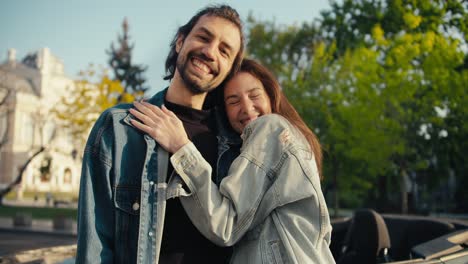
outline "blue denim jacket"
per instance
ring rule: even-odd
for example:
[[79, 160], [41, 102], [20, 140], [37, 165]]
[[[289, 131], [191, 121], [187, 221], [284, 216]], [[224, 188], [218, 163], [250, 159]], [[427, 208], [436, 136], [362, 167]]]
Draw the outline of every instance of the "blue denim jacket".
[[[126, 104], [116, 106], [105, 111], [96, 122], [90, 134], [85, 148], [80, 186], [78, 213], [78, 243], [76, 263], [158, 263], [165, 213], [166, 199], [187, 195], [178, 176], [167, 180], [168, 153], [158, 146], [154, 140], [131, 125], [130, 121], [132, 117], [127, 110], [133, 105]], [[239, 154], [240, 139], [232, 130], [226, 129], [226, 122], [224, 117], [218, 114], [218, 159], [217, 184], [226, 175], [232, 161]], [[151, 98], [148, 102], [159, 106], [163, 104], [167, 88]]]

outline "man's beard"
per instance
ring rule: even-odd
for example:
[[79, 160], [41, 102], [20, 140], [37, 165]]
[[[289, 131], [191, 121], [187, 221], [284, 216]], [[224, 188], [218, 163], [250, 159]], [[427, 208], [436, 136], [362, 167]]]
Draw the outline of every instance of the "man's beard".
[[194, 51], [188, 53], [185, 59], [185, 61], [180, 57], [178, 57], [176, 65], [176, 67], [180, 75], [182, 80], [191, 91], [194, 94], [201, 94], [212, 91], [217, 87], [208, 83], [203, 85], [198, 82], [193, 78], [190, 77], [190, 74], [187, 73], [187, 69], [188, 63], [190, 63], [191, 58], [196, 57], [200, 60], [205, 61], [210, 61], [202, 54], [197, 54], [196, 55]]

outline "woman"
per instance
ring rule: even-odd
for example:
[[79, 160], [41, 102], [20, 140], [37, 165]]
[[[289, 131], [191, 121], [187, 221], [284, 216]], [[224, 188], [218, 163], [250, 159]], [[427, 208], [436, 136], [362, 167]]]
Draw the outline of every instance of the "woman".
[[171, 162], [187, 188], [190, 195], [179, 198], [194, 225], [208, 238], [219, 245], [235, 245], [231, 263], [335, 263], [329, 248], [331, 228], [328, 212], [320, 185], [321, 152], [318, 140], [284, 96], [277, 81], [265, 67], [250, 59], [244, 59], [240, 71], [225, 83], [223, 95], [227, 117], [233, 129], [240, 134], [243, 141], [240, 155], [231, 165], [228, 176], [221, 182], [219, 188], [211, 181], [211, 168], [187, 137], [181, 123], [174, 114], [164, 107], [160, 109], [147, 103], [134, 103], [137, 109], [130, 112], [141, 121], [133, 120], [133, 125], [152, 136], [163, 148], [172, 153]]

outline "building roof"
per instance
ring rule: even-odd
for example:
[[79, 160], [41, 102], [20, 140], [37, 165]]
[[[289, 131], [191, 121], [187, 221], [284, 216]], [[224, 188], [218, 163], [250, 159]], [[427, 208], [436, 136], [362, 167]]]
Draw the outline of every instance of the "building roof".
[[39, 70], [26, 65], [20, 62], [7, 62], [0, 65], [0, 85], [6, 86], [6, 88], [15, 89], [15, 90], [33, 94], [40, 97], [40, 91], [39, 82], [40, 74]]

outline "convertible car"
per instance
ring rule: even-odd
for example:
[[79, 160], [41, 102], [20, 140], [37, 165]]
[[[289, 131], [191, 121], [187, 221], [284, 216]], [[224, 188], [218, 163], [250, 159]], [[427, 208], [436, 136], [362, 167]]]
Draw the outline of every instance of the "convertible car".
[[333, 227], [331, 249], [338, 264], [372, 264], [381, 263], [404, 264], [434, 264], [438, 263], [457, 264], [468, 264], [468, 220], [444, 219], [419, 216], [408, 216], [385, 214], [380, 214], [371, 209], [361, 209], [355, 211], [352, 217], [332, 221]]

